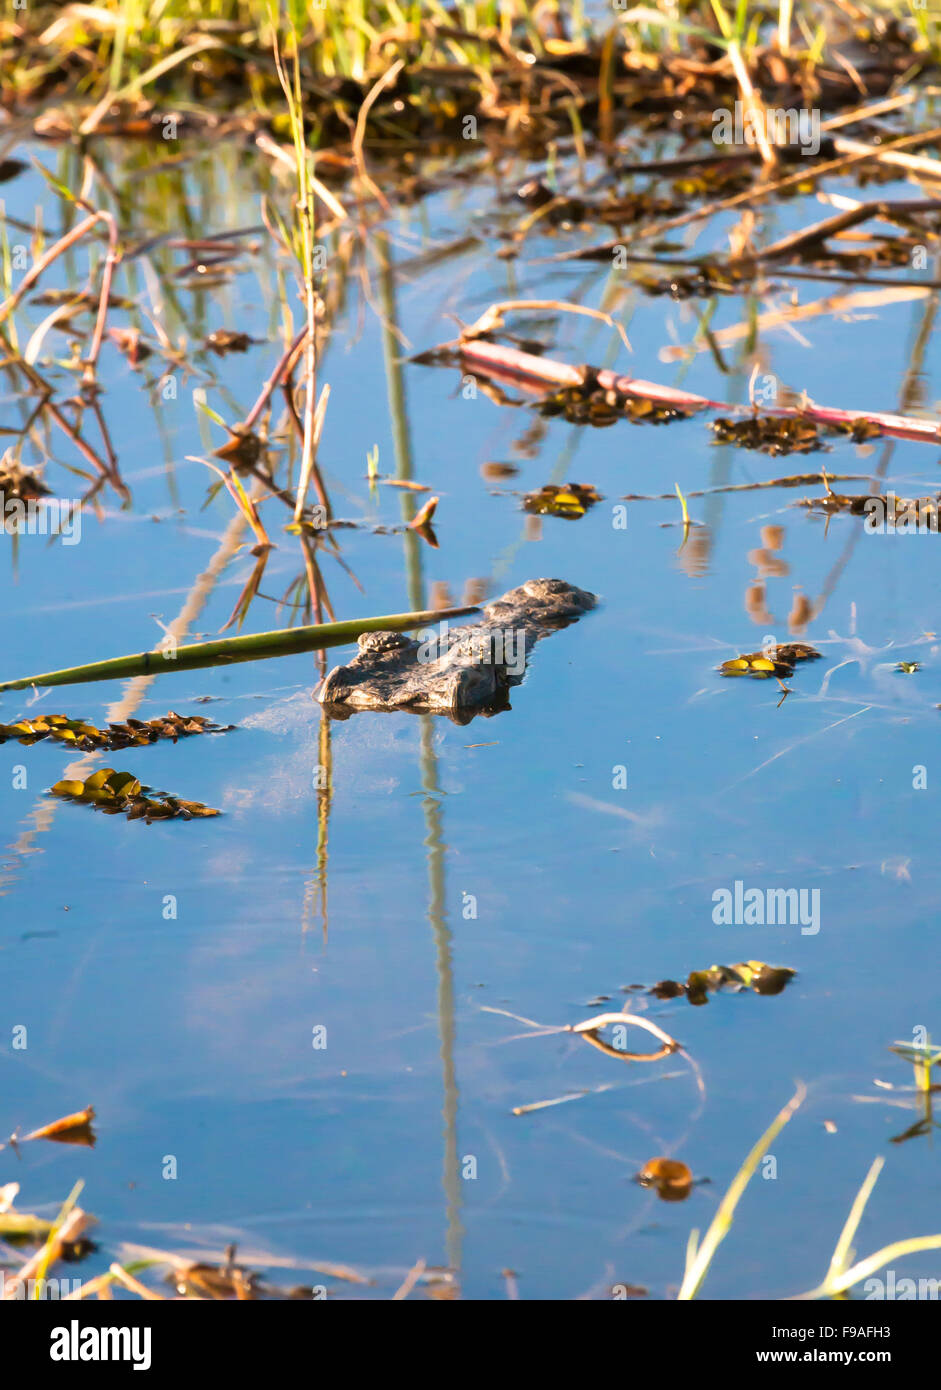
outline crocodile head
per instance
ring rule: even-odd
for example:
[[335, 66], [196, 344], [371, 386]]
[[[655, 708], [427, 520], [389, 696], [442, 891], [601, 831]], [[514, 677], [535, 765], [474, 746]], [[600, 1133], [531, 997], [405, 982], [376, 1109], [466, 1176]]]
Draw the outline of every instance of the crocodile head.
[[393, 632], [373, 632], [360, 635], [357, 655], [346, 665], [331, 670], [316, 696], [331, 715], [344, 719], [356, 710], [429, 712], [444, 713], [462, 725], [478, 714], [491, 715], [509, 707], [508, 689], [522, 680], [530, 648], [543, 637], [573, 621], [596, 605], [596, 596], [559, 580], [532, 579], [486, 606], [482, 621], [453, 629], [444, 624], [438, 633], [424, 633], [421, 641]]

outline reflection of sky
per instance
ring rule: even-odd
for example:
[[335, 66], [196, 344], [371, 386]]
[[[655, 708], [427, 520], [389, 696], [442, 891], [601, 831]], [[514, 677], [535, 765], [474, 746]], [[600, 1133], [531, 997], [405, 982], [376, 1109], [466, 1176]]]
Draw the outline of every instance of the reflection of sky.
[[[779, 1180], [755, 1185], [709, 1280], [715, 1295], [794, 1292], [818, 1280], [867, 1163], [915, 1116], [847, 1098], [911, 1076], [885, 1045], [936, 1023], [937, 983], [923, 965], [938, 885], [933, 825], [936, 674], [937, 593], [929, 538], [868, 538], [846, 518], [824, 525], [789, 506], [806, 488], [690, 498], [690, 515], [712, 525], [706, 573], [683, 570], [677, 501], [630, 503], [626, 531], [612, 528], [611, 504], [624, 493], [669, 493], [817, 470], [861, 474], [876, 461], [841, 443], [829, 454], [778, 460], [713, 447], [702, 422], [590, 432], [548, 421], [537, 458], [513, 452], [533, 414], [462, 399], [457, 374], [406, 367], [414, 475], [438, 494], [438, 551], [422, 550], [426, 585], [494, 574], [494, 593], [535, 575], [558, 575], [602, 595], [602, 609], [538, 646], [511, 713], [461, 727], [433, 720], [457, 1021], [458, 1154], [477, 1156], [479, 1179], [461, 1185], [465, 1288], [474, 1295], [501, 1296], [500, 1268], [519, 1270], [522, 1296], [582, 1293], [605, 1274], [662, 1291], [679, 1277], [688, 1226], [702, 1225], [750, 1145], [802, 1076], [812, 1096], [777, 1144]], [[224, 819], [147, 827], [40, 800], [65, 765], [55, 748], [4, 745], [0, 771], [25, 764], [30, 788], [0, 797], [2, 897], [6, 1016], [30, 1029], [27, 1053], [5, 1053], [3, 1124], [32, 1126], [91, 1101], [100, 1111], [98, 1150], [30, 1149], [16, 1171], [25, 1203], [60, 1200], [78, 1175], [104, 1230], [161, 1243], [141, 1222], [228, 1222], [289, 1253], [390, 1267], [444, 1260], [441, 1067], [418, 719], [362, 715], [333, 726], [327, 945], [316, 909], [318, 716], [309, 655], [158, 679], [136, 714], [191, 709], [246, 726], [227, 736], [114, 756], [150, 784], [222, 807]], [[212, 558], [232, 513], [225, 495], [200, 512], [209, 474], [184, 456], [203, 452], [189, 385], [164, 410], [179, 500], [171, 494], [147, 402], [121, 359], [107, 346], [105, 410], [135, 508], [86, 523], [82, 544], [66, 549], [24, 537], [6, 583], [3, 672], [11, 676], [152, 646]], [[502, 1041], [526, 1029], [481, 1004], [552, 1024], [578, 1021], [596, 994], [753, 957], [796, 966], [799, 980], [779, 999], [719, 998], [702, 1010], [657, 1003], [653, 1014], [689, 1048], [705, 1072], [706, 1109], [690, 1129], [697, 1094], [687, 1074], [659, 1085], [564, 1037]], [[767, 370], [826, 404], [894, 408], [924, 302], [882, 306], [854, 323], [826, 316], [766, 337]], [[378, 442], [381, 472], [394, 468], [381, 344], [370, 310], [357, 337], [355, 304], [322, 369], [332, 388], [321, 458], [340, 516], [363, 514], [365, 455]], [[548, 267], [469, 254], [416, 276], [399, 289], [400, 324], [416, 352], [454, 331], [439, 309], [470, 318], [503, 295], [577, 297], [599, 304], [606, 277], [597, 266]], [[657, 353], [695, 333], [694, 307], [640, 297], [627, 324], [635, 355], [614, 358], [625, 370], [723, 399], [743, 399], [743, 379], [723, 379], [707, 351], [682, 376]], [[366, 593], [327, 559], [323, 566], [338, 617], [403, 609], [408, 601], [400, 538], [343, 530], [338, 538]], [[783, 706], [776, 683], [720, 680], [716, 663], [786, 631], [795, 586], [829, 601], [805, 634], [826, 658], [797, 672]], [[714, 927], [711, 893], [739, 878], [748, 886], [820, 888], [822, 929]], [[594, 484], [607, 499], [576, 524], [547, 519], [531, 542], [516, 500], [480, 478], [484, 461], [515, 460], [523, 489], [554, 479]], [[932, 1225], [910, 1199], [925, 1151], [919, 1140], [894, 1148], [867, 1217], [867, 1248]], [[659, 1207], [626, 1178], [659, 1152], [675, 1153], [712, 1181], [683, 1206]], [[785, 574], [766, 581], [771, 626], [751, 623], [743, 605], [763, 525], [782, 525]], [[207, 320], [269, 337], [269, 306], [248, 274]], [[224, 623], [253, 562], [246, 554], [224, 572], [192, 630], [210, 636]], [[277, 354], [272, 343], [218, 368], [244, 412]], [[576, 320], [559, 326], [553, 353], [572, 361], [607, 361], [608, 330]], [[898, 442], [888, 467], [899, 493], [934, 487], [934, 450]], [[121, 687], [112, 683], [45, 695], [40, 709], [100, 718]], [[274, 552], [262, 592], [280, 596], [301, 564], [269, 503]], [[465, 192], [425, 205], [441, 240], [464, 233]], [[607, 1083], [642, 1083], [516, 1118], [511, 1107]], [[30, 173], [4, 189], [9, 211], [29, 220], [39, 180]], [[205, 230], [254, 221], [252, 203], [227, 196]], [[248, 630], [282, 625], [285, 613], [259, 600]], [[742, 320], [743, 299], [720, 300], [712, 329]], [[926, 403], [939, 393], [934, 338], [925, 358]], [[796, 224], [791, 206], [767, 217], [768, 239]], [[380, 488], [380, 520], [398, 521], [400, 496]], [[890, 671], [900, 655], [925, 663], [911, 679]], [[176, 1185], [159, 1179], [165, 1153], [181, 1161]], [[928, 766], [928, 791], [912, 791], [913, 765]], [[419, 213], [397, 232], [421, 244]], [[11, 695], [0, 702], [4, 721], [26, 708]], [[313, 1025], [327, 1026], [328, 1049], [311, 1048]], [[477, 919], [462, 916], [463, 893], [477, 897]], [[177, 897], [177, 920], [162, 917], [165, 894]], [[534, 256], [568, 243], [533, 241]], [[804, 303], [825, 291], [802, 282]], [[611, 787], [623, 763], [629, 788]]]

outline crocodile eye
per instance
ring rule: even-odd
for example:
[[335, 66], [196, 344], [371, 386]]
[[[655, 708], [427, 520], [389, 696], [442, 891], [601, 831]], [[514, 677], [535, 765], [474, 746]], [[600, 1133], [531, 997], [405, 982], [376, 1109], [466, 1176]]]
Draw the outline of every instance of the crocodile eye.
[[400, 633], [384, 631], [362, 633], [358, 639], [358, 645], [360, 653], [377, 653], [398, 650], [409, 647], [413, 644], [411, 639]]

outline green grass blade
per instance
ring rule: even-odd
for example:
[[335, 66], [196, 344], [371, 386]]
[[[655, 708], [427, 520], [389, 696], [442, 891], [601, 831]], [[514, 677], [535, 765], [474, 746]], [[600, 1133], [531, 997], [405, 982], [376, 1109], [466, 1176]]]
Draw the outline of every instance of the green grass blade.
[[175, 652], [158, 649], [50, 672], [0, 683], [0, 693], [38, 686], [62, 685], [159, 674], [177, 670], [191, 670], [318, 650], [354, 642], [361, 633], [379, 631], [404, 631], [431, 626], [443, 620], [479, 611], [474, 607], [460, 607], [443, 610], [427, 610], [270, 631], [264, 633], [230, 637], [177, 648]]

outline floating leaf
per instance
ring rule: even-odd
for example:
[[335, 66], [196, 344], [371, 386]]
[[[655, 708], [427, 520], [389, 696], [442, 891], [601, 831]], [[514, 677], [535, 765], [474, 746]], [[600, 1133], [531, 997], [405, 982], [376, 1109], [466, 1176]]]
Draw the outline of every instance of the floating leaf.
[[54, 785], [52, 789], [53, 793], [65, 797], [81, 797], [84, 791], [84, 782], [73, 780], [62, 780]]
[[637, 1182], [646, 1187], [655, 1187], [660, 1198], [666, 1201], [683, 1201], [689, 1196], [693, 1185], [693, 1175], [688, 1166], [680, 1161], [662, 1157], [658, 1157], [648, 1161], [637, 1176]]
[[436, 496], [427, 500], [416, 515], [408, 524], [409, 528], [415, 530], [420, 530], [429, 524], [435, 513], [439, 500], [440, 499]]
[[82, 1110], [68, 1115], [50, 1124], [33, 1131], [18, 1139], [17, 1142], [25, 1142], [40, 1139], [45, 1139], [63, 1143], [75, 1144], [94, 1147], [96, 1138], [91, 1126], [96, 1115], [93, 1107], [89, 1106]]

